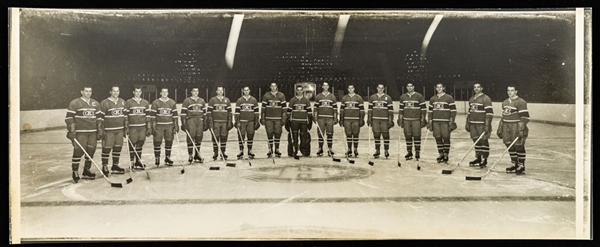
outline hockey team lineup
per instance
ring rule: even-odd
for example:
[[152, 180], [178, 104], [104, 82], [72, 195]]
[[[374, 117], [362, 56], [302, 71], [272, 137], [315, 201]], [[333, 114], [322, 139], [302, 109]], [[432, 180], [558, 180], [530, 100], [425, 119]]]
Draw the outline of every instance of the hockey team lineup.
[[[80, 179], [95, 180], [96, 174], [91, 170], [92, 164], [112, 187], [123, 187], [122, 183], [117, 182], [118, 174], [129, 174], [126, 183], [133, 183], [133, 171], [145, 171], [146, 179], [151, 180], [150, 171], [162, 166], [171, 167], [181, 164], [180, 174], [185, 174], [186, 165], [209, 163], [208, 170], [222, 170], [221, 166], [215, 164], [223, 163], [228, 168], [235, 168], [241, 164], [277, 164], [276, 160], [289, 156], [298, 161], [298, 171], [311, 170], [313, 159], [307, 165], [300, 160], [312, 157], [311, 147], [317, 146], [316, 157], [323, 157], [318, 166], [325, 167], [324, 173], [338, 173], [344, 163], [346, 177], [349, 166], [368, 167], [368, 177], [378, 160], [397, 160], [397, 167], [417, 170], [436, 165], [442, 169], [440, 176], [449, 175], [461, 167], [478, 168], [481, 172], [465, 177], [466, 180], [483, 180], [500, 163], [511, 164], [504, 169], [507, 174], [525, 175], [525, 141], [528, 135], [529, 114], [526, 101], [519, 97], [517, 86], [507, 86], [507, 99], [502, 102], [501, 117], [494, 117], [491, 100], [483, 91], [483, 83], [473, 83], [473, 95], [469, 101], [464, 125], [459, 126], [456, 121], [456, 105], [453, 97], [445, 92], [445, 85], [441, 83], [435, 85], [437, 93], [427, 101], [416, 91], [414, 83], [404, 85], [408, 91], [395, 100], [385, 93], [385, 85], [379, 84], [376, 88], [377, 93], [370, 95], [367, 101], [354, 92], [353, 84], [347, 85], [346, 93], [339, 102], [329, 90], [330, 84], [325, 81], [311, 103], [302, 85], [297, 85], [291, 98], [278, 91], [277, 83], [270, 83], [270, 91], [264, 94], [261, 103], [251, 95], [249, 87], [242, 87], [242, 95], [234, 102], [224, 96], [223, 87], [216, 87], [215, 96], [206, 101], [198, 95], [198, 87], [192, 88], [191, 95], [182, 102], [180, 111], [166, 88], [160, 89], [160, 97], [151, 103], [141, 97], [142, 88], [134, 87], [132, 99], [122, 99], [119, 86], [112, 86], [109, 97], [99, 102], [93, 99], [91, 87], [83, 86], [80, 97], [70, 102], [66, 115], [67, 137], [73, 144], [72, 166], [72, 181], [77, 184]], [[200, 154], [205, 134], [211, 140], [213, 155], [207, 160]], [[470, 142], [462, 138], [453, 143], [450, 134], [459, 127], [469, 132]], [[497, 136], [506, 148], [490, 150], [489, 140], [492, 135]], [[227, 147], [232, 141], [237, 140], [239, 152], [233, 159], [227, 155]], [[152, 145], [154, 162], [141, 158], [144, 145]], [[397, 138], [397, 150], [390, 149], [392, 128], [400, 128]], [[437, 150], [439, 156], [434, 160], [421, 160], [422, 151], [433, 153]], [[360, 140], [369, 142], [366, 153], [358, 153]], [[255, 154], [253, 148], [257, 145], [266, 146], [267, 154]], [[94, 159], [98, 141], [101, 146], [101, 163]], [[267, 140], [254, 140], [255, 134], [264, 129]], [[460, 150], [451, 156], [450, 149], [453, 144], [461, 146]], [[309, 131], [316, 127], [317, 138], [312, 138]], [[283, 129], [288, 133], [287, 142], [282, 139]], [[184, 133], [185, 142], [180, 141], [179, 132]], [[399, 109], [394, 110], [393, 101], [398, 101]], [[361, 133], [361, 127], [368, 126], [367, 133]], [[180, 160], [187, 152], [188, 160]], [[83, 160], [81, 176], [79, 167]], [[475, 160], [466, 160], [474, 155]], [[340, 154], [333, 150], [344, 150]], [[151, 137], [151, 144], [145, 141]], [[507, 155], [511, 158], [503, 160]]]

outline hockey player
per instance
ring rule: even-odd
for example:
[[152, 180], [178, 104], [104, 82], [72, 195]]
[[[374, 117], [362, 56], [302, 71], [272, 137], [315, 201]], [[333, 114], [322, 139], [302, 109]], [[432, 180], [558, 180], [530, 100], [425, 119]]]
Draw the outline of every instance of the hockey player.
[[[288, 111], [288, 115], [286, 119], [290, 119], [290, 127], [292, 134], [294, 150], [293, 156], [297, 159], [299, 149], [301, 145], [304, 146], [308, 142], [311, 140], [308, 137], [308, 124], [313, 121], [313, 117], [312, 113], [311, 104], [309, 100], [303, 95], [303, 86], [297, 86], [295, 91], [297, 95], [291, 99], [289, 103]], [[309, 156], [310, 154], [306, 151], [301, 154], [304, 156]], [[300, 145], [298, 138], [300, 137], [301, 144]]]
[[414, 83], [407, 83], [406, 88], [408, 92], [400, 96], [399, 105], [399, 116], [397, 121], [399, 126], [403, 128], [407, 147], [407, 153], [404, 159], [409, 160], [413, 158], [412, 148], [414, 143], [415, 157], [419, 161], [421, 146], [421, 128], [426, 127], [426, 116], [427, 112], [425, 100], [423, 95], [414, 91]]
[[256, 155], [252, 153], [253, 141], [254, 135], [256, 130], [260, 127], [259, 118], [259, 109], [258, 102], [256, 98], [250, 95], [250, 88], [245, 86], [242, 90], [243, 96], [239, 98], [236, 102], [235, 115], [235, 126], [239, 131], [238, 137], [240, 153], [236, 156], [240, 160], [243, 156], [244, 144], [244, 140], [247, 134], [247, 145], [248, 151], [247, 151], [249, 158], [253, 159]]
[[322, 85], [323, 92], [315, 97], [314, 112], [314, 119], [318, 125], [321, 131], [317, 131], [318, 137], [319, 149], [316, 156], [323, 156], [323, 149], [324, 141], [321, 132], [327, 136], [328, 157], [334, 155], [332, 150], [333, 134], [333, 126], [338, 123], [337, 112], [337, 102], [335, 96], [329, 92], [329, 85], [326, 81]]
[[227, 97], [223, 96], [223, 87], [217, 87], [216, 92], [217, 95], [213, 97], [209, 100], [207, 111], [208, 122], [208, 126], [213, 132], [215, 136], [212, 138], [213, 144], [213, 160], [217, 160], [219, 153], [219, 148], [218, 143], [220, 147], [222, 158], [226, 160], [228, 156], [225, 154], [226, 150], [226, 145], [228, 137], [228, 132], [233, 128], [233, 124], [231, 102]]
[[469, 162], [469, 166], [476, 166], [485, 167], [487, 164], [487, 159], [489, 155], [489, 138], [492, 130], [491, 126], [491, 122], [493, 118], [493, 110], [491, 98], [482, 92], [483, 88], [480, 83], [476, 83], [472, 86], [475, 94], [469, 99], [469, 108], [467, 112], [467, 118], [465, 126], [465, 130], [470, 133], [470, 137], [475, 142], [483, 132], [485, 133], [478, 143], [475, 143], [475, 150], [476, 156], [475, 160]]
[[[181, 130], [189, 132], [189, 136], [186, 135], [187, 150], [189, 155], [188, 162], [198, 161], [199, 163], [203, 163], [204, 159], [200, 155], [200, 149], [203, 136], [203, 132], [207, 129], [207, 125], [205, 124], [206, 118], [206, 104], [205, 100], [198, 96], [199, 90], [196, 86], [191, 91], [192, 96], [185, 99], [182, 104], [181, 113]], [[196, 149], [194, 151], [194, 145]]]
[[455, 123], [456, 109], [455, 102], [453, 97], [445, 93], [445, 86], [439, 82], [435, 87], [437, 94], [431, 97], [429, 102], [428, 119], [427, 128], [432, 131], [437, 144], [437, 146], [439, 157], [436, 159], [438, 163], [444, 162], [448, 162], [449, 151], [451, 146], [450, 139], [450, 132], [457, 128]]
[[121, 98], [118, 97], [120, 92], [118, 86], [113, 86], [110, 92], [111, 96], [104, 100], [100, 104], [100, 120], [98, 123], [98, 127], [104, 135], [102, 137], [102, 152], [101, 156], [102, 164], [102, 172], [107, 176], [109, 175], [108, 164], [111, 151], [112, 151], [112, 160], [111, 173], [123, 174], [125, 170], [118, 165], [123, 144], [123, 139], [128, 131], [128, 119], [125, 115], [125, 101]]
[[[97, 129], [97, 122], [99, 122], [100, 114], [100, 104], [95, 100], [91, 98], [92, 92], [92, 87], [84, 86], [80, 92], [81, 92], [82, 97], [72, 100], [69, 104], [64, 122], [67, 124], [67, 138], [71, 140], [74, 148], [72, 156], [72, 178], [76, 184], [80, 179], [78, 171], [81, 157], [85, 155], [83, 150], [72, 140], [77, 140], [92, 159], [96, 149], [97, 139], [101, 139], [102, 135], [101, 130]], [[91, 166], [91, 162], [90, 158], [86, 156], [82, 176], [85, 179], [95, 179], [95, 174], [90, 171]]]
[[379, 158], [380, 154], [380, 139], [383, 135], [384, 143], [385, 157], [389, 158], [389, 144], [390, 142], [389, 129], [394, 126], [393, 117], [393, 105], [391, 97], [383, 92], [385, 88], [383, 84], [379, 84], [377, 87], [377, 93], [370, 96], [367, 122], [368, 126], [372, 126], [372, 129], [375, 141], [375, 147], [376, 151], [373, 155], [374, 158]]
[[145, 166], [140, 160], [142, 153], [142, 148], [145, 142], [147, 136], [151, 136], [150, 107], [149, 101], [141, 98], [142, 91], [140, 87], [135, 87], [133, 92], [134, 96], [125, 102], [125, 112], [127, 116], [129, 125], [128, 132], [129, 138], [131, 142], [129, 145], [130, 160], [133, 168], [139, 168], [143, 169]]
[[155, 160], [155, 165], [160, 166], [160, 155], [162, 140], [165, 139], [165, 165], [172, 166], [174, 162], [170, 159], [174, 135], [179, 131], [178, 114], [175, 101], [168, 97], [168, 88], [162, 88], [160, 93], [161, 97], [153, 101], [151, 108], [151, 118], [153, 134], [153, 140]]
[[507, 93], [509, 98], [502, 102], [502, 115], [497, 132], [498, 137], [501, 138], [507, 147], [518, 137], [519, 139], [509, 150], [512, 166], [507, 168], [506, 167], [506, 172], [514, 172], [518, 175], [524, 174], [525, 170], [525, 162], [526, 158], [525, 143], [529, 131], [527, 125], [529, 121], [530, 117], [527, 107], [526, 101], [517, 96], [517, 90], [515, 86], [511, 85], [507, 87]]
[[343, 127], [346, 135], [347, 144], [348, 148], [346, 155], [351, 158], [352, 152], [352, 147], [354, 147], [354, 153], [355, 157], [358, 157], [358, 148], [360, 128], [365, 125], [364, 115], [365, 117], [364, 105], [363, 98], [359, 95], [354, 93], [355, 89], [354, 85], [349, 85], [347, 89], [348, 90], [348, 94], [344, 96], [341, 101], [340, 112], [340, 126]]
[[278, 88], [276, 83], [271, 83], [270, 86], [271, 91], [265, 94], [262, 99], [262, 105], [260, 123], [265, 126], [266, 134], [267, 132], [269, 150], [266, 156], [271, 157], [274, 144], [275, 150], [274, 152], [277, 157], [281, 157], [281, 153], [279, 152], [280, 140], [282, 132], [282, 127], [285, 123], [285, 119], [283, 119], [286, 115], [287, 110], [286, 103], [286, 99], [283, 93], [278, 92]]

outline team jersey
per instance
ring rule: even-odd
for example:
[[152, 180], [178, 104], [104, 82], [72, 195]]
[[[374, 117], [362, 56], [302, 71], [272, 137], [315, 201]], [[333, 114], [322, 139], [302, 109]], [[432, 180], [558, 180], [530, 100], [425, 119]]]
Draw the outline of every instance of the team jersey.
[[314, 105], [315, 111], [318, 115], [318, 117], [332, 118], [334, 117], [334, 113], [337, 112], [337, 102], [335, 97], [333, 94], [329, 93], [326, 95], [323, 93], [319, 94], [315, 97], [315, 103]]
[[529, 121], [530, 117], [527, 107], [526, 101], [519, 97], [513, 99], [507, 99], [502, 102], [502, 121], [507, 123], [516, 122], [520, 122], [522, 121], [526, 123]]
[[215, 96], [209, 100], [207, 111], [207, 115], [211, 116], [214, 122], [227, 122], [229, 119], [229, 114], [231, 111], [231, 102], [228, 98], [223, 96], [220, 100], [217, 96]]
[[360, 118], [361, 113], [364, 114], [364, 104], [363, 100], [361, 96], [357, 94], [355, 94], [351, 96], [349, 94], [344, 96], [343, 95], [341, 102], [340, 110], [343, 115], [344, 120], [359, 120]]
[[128, 118], [129, 123], [129, 127], [142, 127], [146, 125], [146, 122], [150, 121], [150, 106], [147, 100], [141, 98], [137, 101], [134, 97], [125, 102], [125, 111]]
[[284, 94], [280, 92], [273, 94], [272, 92], [268, 92], [263, 96], [262, 103], [262, 110], [265, 115], [265, 120], [280, 120], [284, 112], [286, 112], [286, 100]]
[[493, 118], [493, 111], [492, 102], [490, 97], [482, 93], [472, 96], [469, 100], [469, 109], [467, 113], [469, 117], [469, 124], [484, 124], [486, 118]]
[[454, 98], [448, 94], [444, 94], [440, 96], [435, 95], [430, 98], [429, 107], [429, 120], [436, 121], [442, 121], [449, 122], [451, 117], [456, 117], [456, 108]]
[[240, 122], [250, 122], [254, 121], [255, 116], [258, 116], [259, 112], [258, 103], [257, 99], [250, 95], [247, 99], [243, 96], [236, 101], [235, 114], [238, 118]]
[[95, 100], [91, 98], [87, 101], [82, 98], [78, 98], [71, 101], [68, 106], [65, 121], [67, 124], [71, 124], [75, 123], [76, 133], [95, 132], [97, 129], [96, 124], [100, 117], [101, 112], [100, 109], [100, 104]]
[[125, 113], [125, 101], [119, 97], [115, 102], [111, 98], [107, 98], [100, 103], [100, 111], [101, 109], [100, 117], [100, 121], [103, 121], [104, 125], [104, 130], [108, 131], [124, 130], [124, 124], [126, 116]]
[[384, 93], [383, 95], [373, 94], [369, 99], [369, 111], [372, 115], [372, 119], [387, 120], [389, 119], [390, 114], [393, 114], [393, 105], [392, 100], [390, 96]]
[[289, 104], [288, 111], [291, 115], [291, 120], [294, 121], [306, 122], [308, 119], [308, 115], [312, 113], [311, 104], [309, 100], [307, 98], [303, 97], [299, 99], [298, 97], [294, 97], [290, 100]]
[[426, 104], [423, 95], [417, 92], [413, 92], [413, 94], [406, 93], [400, 96], [399, 105], [399, 116], [403, 116], [404, 120], [420, 120], [422, 116], [426, 116]]
[[177, 119], [178, 115], [175, 101], [169, 98], [165, 100], [160, 98], [153, 101], [151, 109], [151, 119], [155, 120], [157, 125], [173, 125], [173, 119]]
[[197, 97], [188, 97], [183, 101], [181, 111], [181, 118], [185, 119], [198, 118], [203, 119], [206, 109], [206, 103], [203, 98]]

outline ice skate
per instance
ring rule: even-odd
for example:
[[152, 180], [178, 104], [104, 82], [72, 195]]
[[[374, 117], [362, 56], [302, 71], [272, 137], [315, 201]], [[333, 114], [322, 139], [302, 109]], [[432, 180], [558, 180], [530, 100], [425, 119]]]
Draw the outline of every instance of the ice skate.
[[480, 157], [481, 156], [476, 156], [476, 159], [469, 162], [469, 166], [473, 167], [474, 166], [479, 166], [482, 161]]
[[411, 151], [407, 151], [409, 152], [404, 156], [406, 160], [411, 160], [413, 157], [413, 153]]
[[126, 171], [117, 164], [113, 164], [111, 167], [111, 172], [115, 174], [124, 174], [125, 172]]
[[281, 156], [281, 154], [277, 148], [275, 151], [275, 153], [276, 157], [280, 158]]
[[170, 166], [172, 166], [174, 162], [170, 159], [170, 156], [166, 156], [164, 161], [165, 163], [165, 165]]
[[155, 165], [158, 167], [160, 164], [160, 157], [159, 156], [155, 156]]
[[103, 174], [106, 176], [108, 176], [110, 173], [107, 165], [105, 164], [103, 164], [102, 169]]
[[321, 146], [316, 154], [319, 158], [320, 157], [323, 155], [323, 150]]
[[389, 157], [389, 153], [388, 149], [385, 149], [384, 154], [386, 159], [390, 158]]
[[352, 157], [352, 150], [351, 152], [350, 150], [346, 152], [346, 156], [348, 157]]
[[512, 162], [512, 166], [507, 168], [506, 169], [506, 173], [511, 173], [515, 172], [517, 168], [517, 164], [513, 161], [510, 162]]
[[354, 152], [354, 156], [357, 157], [358, 157], [358, 152], [356, 149]]
[[133, 168], [136, 169], [145, 169], [143, 168], [147, 167], [138, 160], [137, 159], [133, 165]]
[[79, 171], [72, 171], [72, 177], [74, 182], [77, 183], [78, 183], [78, 182], [80, 179], [78, 172]]
[[479, 165], [481, 168], [488, 166], [487, 165], [487, 158], [483, 158], [483, 159]]
[[376, 159], [380, 157], [380, 151], [377, 149], [375, 153], [373, 155], [374, 158]]
[[194, 157], [194, 161], [196, 161], [200, 163], [203, 163], [204, 161], [204, 159], [200, 157], [198, 153], [196, 153]]
[[441, 153], [440, 152], [439, 157], [436, 158], [437, 163], [442, 163], [444, 160], [444, 155], [445, 154]]
[[448, 154], [449, 153], [444, 153], [443, 160], [443, 162], [447, 164], [449, 159]]
[[188, 161], [190, 163], [192, 163], [194, 159], [193, 155], [191, 154], [189, 154]]
[[420, 158], [420, 151], [416, 151], [415, 154], [415, 159], [418, 161]]
[[251, 150], [248, 150], [248, 155], [250, 159], [254, 159], [255, 158], [255, 154], [253, 154]]
[[520, 163], [518, 163], [516, 168], [515, 170], [515, 174], [518, 175], [523, 175], [525, 171], [525, 165]]
[[330, 150], [329, 152], [328, 150], [328, 156], [331, 157], [335, 154], [334, 152]]
[[96, 174], [91, 172], [89, 169], [90, 168], [84, 168], [83, 172], [82, 173], [82, 178], [84, 179], [88, 179], [92, 180], [95, 179]]
[[273, 154], [271, 150], [269, 150], [267, 154], [268, 157], [270, 158]]
[[243, 157], [243, 151], [239, 151], [241, 152], [236, 156], [238, 160], [242, 159]]

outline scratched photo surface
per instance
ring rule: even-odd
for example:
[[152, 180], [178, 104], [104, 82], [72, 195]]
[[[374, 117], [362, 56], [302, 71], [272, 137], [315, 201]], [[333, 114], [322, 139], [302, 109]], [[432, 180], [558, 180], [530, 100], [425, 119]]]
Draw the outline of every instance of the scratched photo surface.
[[[9, 97], [19, 103], [19, 115], [10, 119], [19, 121], [18, 148], [20, 159], [9, 164], [19, 172], [12, 185], [21, 188], [11, 207], [19, 209], [20, 217], [11, 219], [21, 242], [133, 240], [378, 239], [574, 239], [580, 228], [589, 235], [589, 144], [590, 123], [589, 60], [584, 64], [586, 79], [577, 84], [577, 38], [575, 9], [535, 11], [361, 11], [157, 10], [21, 9], [18, 18], [18, 81], [10, 80], [20, 93]], [[498, 125], [515, 114], [528, 120], [526, 141], [521, 149], [506, 149], [513, 139], [500, 138], [497, 132], [500, 127], [506, 135], [517, 136], [519, 131]], [[478, 109], [487, 113], [490, 128], [484, 145], [466, 121]], [[69, 137], [68, 122], [90, 119], [91, 126], [77, 125], [77, 137], [89, 132], [85, 155]], [[457, 128], [449, 132], [447, 122], [429, 131], [430, 113], [438, 110], [451, 116]], [[584, 164], [583, 205], [577, 204], [577, 163]], [[138, 96], [148, 102], [148, 110], [126, 110], [138, 87]], [[591, 10], [585, 10], [585, 59], [589, 59]], [[87, 157], [94, 179], [73, 180], [73, 166], [82, 178]], [[490, 98], [488, 108], [471, 104], [479, 95], [474, 86]], [[507, 171], [513, 159], [525, 164], [526, 170], [518, 175]], [[122, 127], [109, 128], [116, 118], [130, 118], [126, 136]], [[579, 134], [585, 135], [584, 159], [577, 159]], [[523, 104], [507, 110], [505, 104], [515, 104], [517, 98], [508, 99], [512, 89]], [[415, 101], [403, 101], [413, 90], [423, 96]], [[451, 101], [440, 103], [439, 83]], [[578, 87], [586, 89], [582, 105], [576, 96]], [[123, 167], [103, 175], [102, 165]], [[487, 165], [469, 164], [478, 157], [487, 157]], [[136, 137], [135, 148], [130, 148], [130, 136], [143, 129]], [[104, 134], [99, 141], [96, 121], [101, 122]], [[586, 116], [578, 119], [577, 109], [585, 107]], [[585, 132], [579, 133], [575, 124], [585, 125]], [[416, 121], [407, 120], [416, 108]], [[135, 115], [143, 115], [141, 122], [132, 120]], [[582, 209], [584, 226], [577, 220]], [[137, 159], [145, 166], [133, 167]]]

